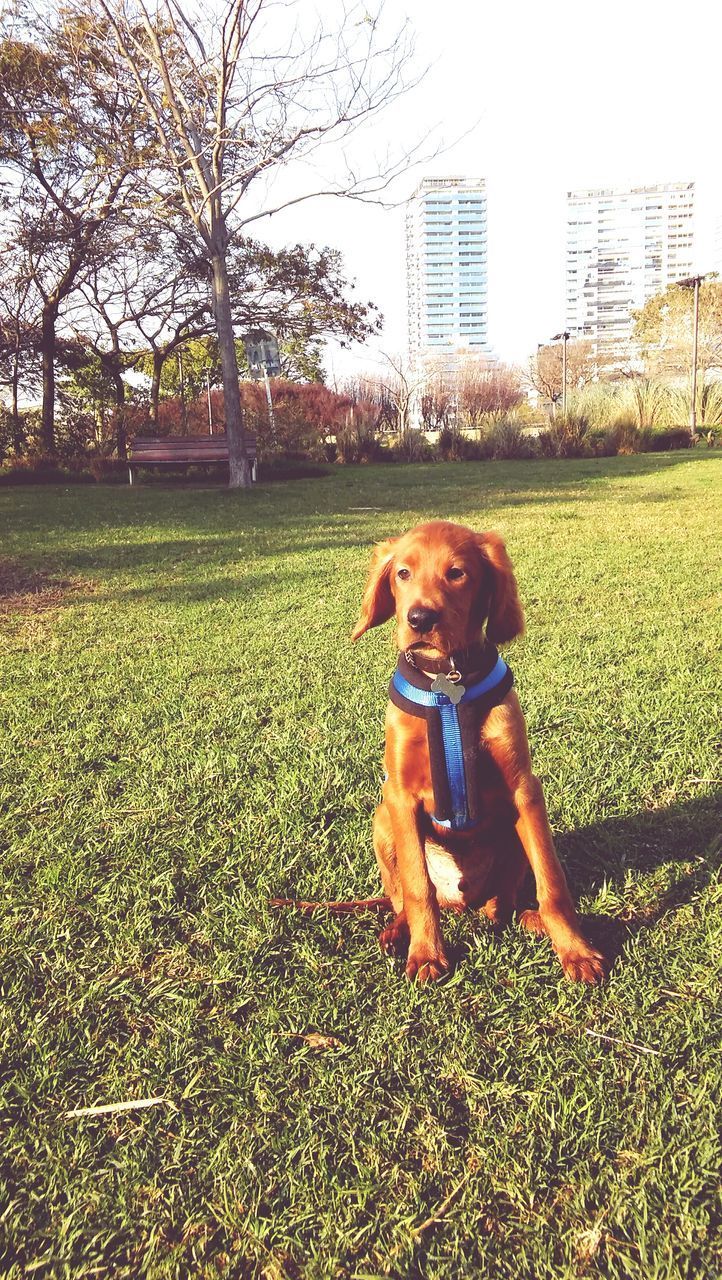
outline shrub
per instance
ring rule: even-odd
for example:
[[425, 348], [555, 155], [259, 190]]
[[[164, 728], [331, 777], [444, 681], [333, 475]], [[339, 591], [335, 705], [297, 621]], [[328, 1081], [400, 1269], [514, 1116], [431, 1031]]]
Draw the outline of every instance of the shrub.
[[391, 460], [401, 462], [432, 462], [437, 460], [438, 456], [437, 451], [423, 433], [417, 430], [407, 430], [400, 433], [397, 438], [392, 441], [388, 453]]
[[96, 483], [113, 484], [128, 483], [128, 465], [125, 461], [103, 457], [96, 457], [90, 460], [89, 467], [90, 474]]
[[628, 413], [618, 415], [609, 430], [608, 435], [610, 443], [614, 448], [614, 453], [626, 455], [640, 452], [642, 435], [632, 415]]
[[595, 457], [614, 456], [619, 452], [617, 434], [615, 429], [596, 428], [589, 431], [587, 438], [588, 451]]
[[586, 415], [567, 412], [564, 416], [560, 415], [551, 421], [547, 430], [540, 433], [538, 439], [539, 449], [543, 456], [563, 458], [578, 458], [590, 455], [592, 451], [590, 441], [591, 425]]
[[643, 378], [630, 383], [630, 396], [636, 423], [639, 428], [652, 427], [656, 424], [660, 424], [670, 409], [671, 399], [669, 389], [650, 379]]
[[456, 426], [447, 425], [439, 434], [437, 442], [437, 450], [440, 457], [445, 461], [478, 461], [491, 456], [482, 435], [470, 436]]
[[581, 389], [571, 391], [569, 395], [569, 414], [575, 416], [583, 416], [598, 430], [609, 429], [614, 425], [624, 394], [616, 385], [605, 383], [593, 383]]
[[374, 427], [369, 423], [362, 420], [336, 431], [335, 442], [335, 453], [329, 459], [337, 456], [339, 462], [348, 464], [377, 461], [380, 457], [383, 447], [377, 437]]
[[722, 426], [722, 379], [713, 381], [705, 381], [700, 389], [698, 406], [700, 422], [707, 428]]
[[645, 452], [675, 450], [692, 447], [693, 442], [690, 429], [682, 427], [677, 427], [664, 430], [645, 432], [641, 451]]
[[497, 421], [484, 433], [480, 441], [480, 457], [498, 460], [521, 459], [530, 459], [537, 455], [536, 438], [528, 433], [518, 421], [512, 418], [505, 418]]
[[437, 440], [437, 447], [440, 457], [445, 461], [457, 461], [463, 456], [462, 452], [465, 438], [463, 432], [455, 425], [446, 423], [439, 432]]
[[92, 478], [88, 471], [83, 469], [82, 462], [61, 464], [57, 458], [39, 453], [33, 453], [24, 456], [7, 459], [0, 472], [0, 484], [5, 485], [36, 484], [61, 484], [92, 483]]

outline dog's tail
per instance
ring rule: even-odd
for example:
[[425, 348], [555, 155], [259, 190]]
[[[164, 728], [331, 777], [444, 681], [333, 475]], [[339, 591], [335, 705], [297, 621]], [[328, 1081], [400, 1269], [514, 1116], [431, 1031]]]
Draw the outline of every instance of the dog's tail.
[[334, 914], [341, 914], [360, 913], [366, 911], [386, 911], [392, 909], [391, 900], [387, 897], [379, 897], [359, 900], [341, 901], [307, 901], [283, 898], [276, 898], [270, 899], [270, 905], [275, 908], [293, 908], [307, 914], [317, 911], [324, 911]]

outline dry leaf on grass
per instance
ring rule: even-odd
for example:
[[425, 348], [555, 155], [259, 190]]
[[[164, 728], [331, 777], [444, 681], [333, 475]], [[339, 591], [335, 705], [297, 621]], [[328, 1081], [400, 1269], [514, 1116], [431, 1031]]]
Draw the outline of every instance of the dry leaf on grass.
[[344, 1047], [342, 1043], [336, 1037], [316, 1032], [303, 1033], [285, 1032], [284, 1035], [294, 1039], [301, 1040], [311, 1048], [315, 1049], [324, 1050]]

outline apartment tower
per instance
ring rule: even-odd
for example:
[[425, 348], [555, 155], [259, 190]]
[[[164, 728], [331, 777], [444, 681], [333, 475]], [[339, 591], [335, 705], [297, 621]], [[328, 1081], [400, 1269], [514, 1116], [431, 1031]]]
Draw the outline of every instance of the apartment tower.
[[573, 338], [591, 339], [602, 364], [615, 364], [631, 357], [629, 344], [633, 327], [632, 312], [676, 280], [690, 276], [694, 268], [694, 182], [626, 189], [595, 189], [567, 193], [566, 326]]
[[461, 351], [483, 356], [489, 352], [487, 321], [487, 202], [484, 179], [430, 178], [422, 181], [408, 202], [406, 220], [408, 329], [410, 358], [414, 364], [436, 359], [443, 364], [452, 365]]

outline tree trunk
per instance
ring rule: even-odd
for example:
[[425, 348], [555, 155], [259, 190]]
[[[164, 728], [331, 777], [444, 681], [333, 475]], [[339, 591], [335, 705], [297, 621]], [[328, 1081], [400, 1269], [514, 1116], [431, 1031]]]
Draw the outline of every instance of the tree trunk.
[[11, 381], [11, 415], [13, 450], [17, 456], [21, 453], [24, 441], [18, 403], [19, 391], [19, 352], [17, 348], [14, 354]]
[[125, 385], [117, 365], [113, 365], [112, 374], [115, 396], [115, 427], [117, 456], [120, 460], [127, 461], [127, 441], [125, 421]]
[[221, 251], [212, 253], [213, 301], [216, 330], [221, 358], [226, 430], [229, 454], [229, 488], [248, 487], [252, 484], [250, 464], [246, 454], [243, 415], [240, 395], [239, 378], [232, 319], [225, 254]]
[[57, 309], [54, 303], [43, 308], [41, 332], [42, 376], [42, 397], [41, 438], [44, 452], [53, 455], [55, 451], [54, 412], [55, 408], [55, 356], [56, 342], [55, 329]]
[[160, 387], [163, 366], [165, 359], [165, 352], [153, 350], [153, 365], [151, 389], [150, 420], [155, 428], [156, 434], [158, 430]]

